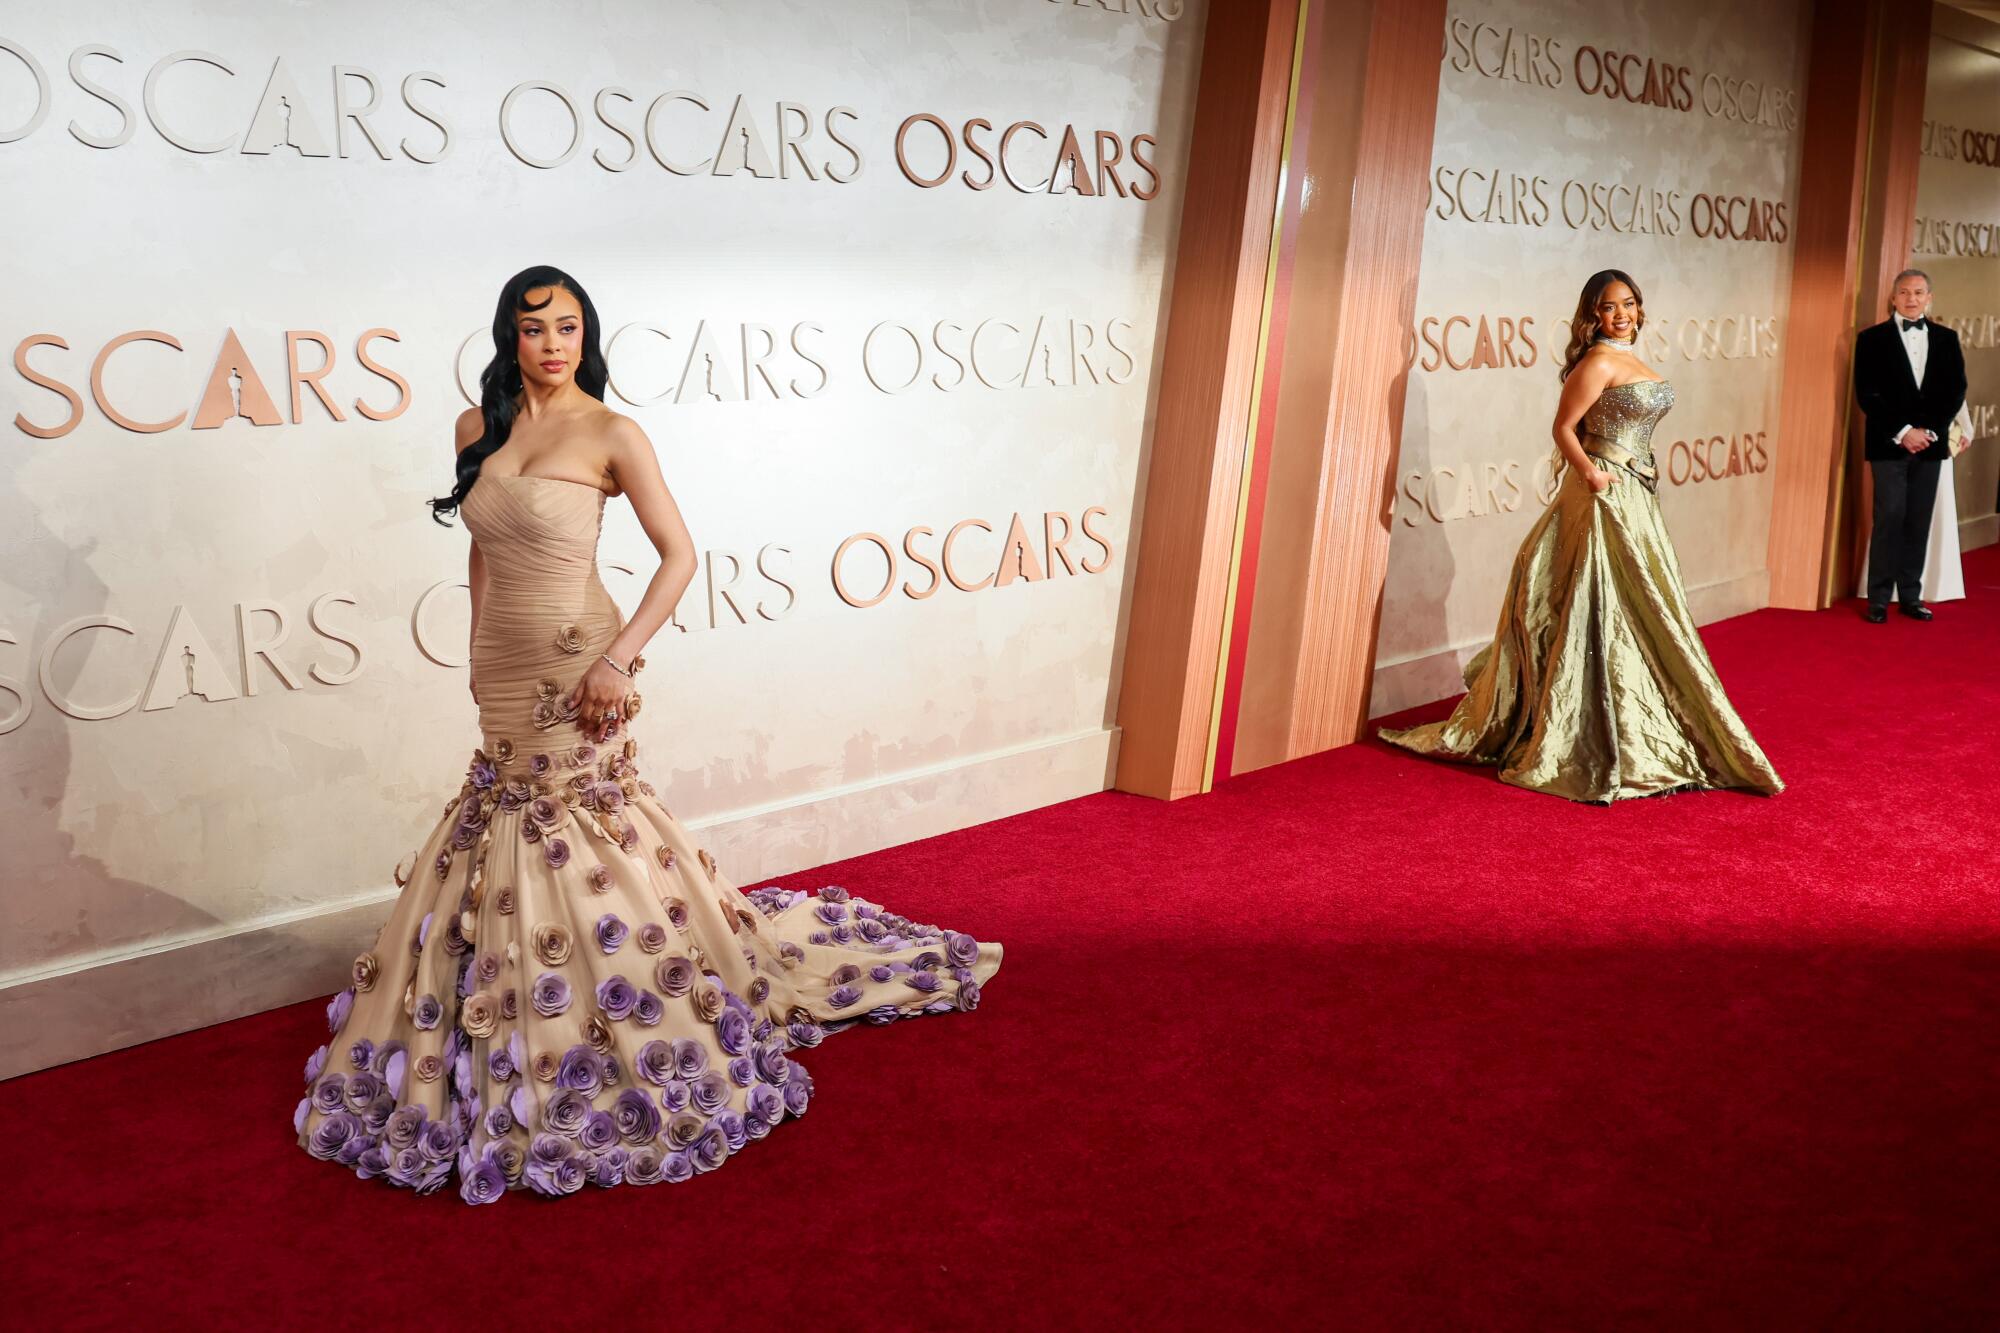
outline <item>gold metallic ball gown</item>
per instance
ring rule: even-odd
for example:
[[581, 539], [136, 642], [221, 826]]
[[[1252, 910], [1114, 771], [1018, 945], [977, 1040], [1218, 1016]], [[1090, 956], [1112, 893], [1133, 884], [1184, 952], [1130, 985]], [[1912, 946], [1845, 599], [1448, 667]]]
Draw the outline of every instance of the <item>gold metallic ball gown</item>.
[[1586, 411], [1578, 431], [1585, 451], [1621, 475], [1605, 490], [1594, 493], [1582, 476], [1567, 471], [1551, 505], [1530, 531], [1517, 554], [1493, 641], [1466, 665], [1467, 694], [1447, 719], [1403, 730], [1382, 730], [1383, 740], [1438, 758], [1498, 765], [1503, 782], [1580, 801], [1605, 802], [1689, 788], [1742, 788], [1776, 794], [1784, 785], [1729, 702], [1689, 612], [1678, 562], [1658, 505], [1651, 433], [1675, 401], [1671, 383], [1661, 380], [1612, 385]]
[[423, 1193], [457, 1179], [466, 1202], [490, 1203], [511, 1189], [563, 1196], [584, 1186], [678, 1182], [711, 1170], [806, 1107], [813, 1085], [794, 1053], [849, 1025], [973, 1008], [1001, 960], [1001, 946], [913, 921], [841, 890], [738, 892], [639, 776], [637, 743], [616, 732], [602, 745], [588, 739], [563, 701], [624, 625], [594, 563], [605, 493], [586, 484], [546, 478], [482, 476], [461, 508], [489, 576], [472, 653], [483, 739], [460, 790], [417, 855], [387, 922], [327, 1011], [333, 1038], [310, 1057], [294, 1129], [309, 1154]]

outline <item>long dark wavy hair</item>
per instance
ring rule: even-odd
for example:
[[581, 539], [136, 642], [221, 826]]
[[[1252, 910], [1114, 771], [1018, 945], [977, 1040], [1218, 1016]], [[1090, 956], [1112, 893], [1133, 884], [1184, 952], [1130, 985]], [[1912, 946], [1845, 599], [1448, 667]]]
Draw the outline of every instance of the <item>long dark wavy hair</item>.
[[1571, 324], [1571, 335], [1559, 377], [1565, 381], [1598, 335], [1599, 321], [1595, 308], [1605, 289], [1613, 282], [1623, 283], [1630, 288], [1639, 304], [1639, 313], [1634, 333], [1635, 340], [1645, 325], [1643, 293], [1634, 279], [1622, 270], [1608, 269], [1592, 274], [1583, 286]]
[[479, 475], [483, 462], [507, 442], [518, 411], [523, 382], [519, 361], [516, 316], [545, 308], [553, 298], [553, 292], [540, 303], [529, 303], [526, 293], [541, 288], [561, 288], [575, 297], [581, 308], [584, 327], [581, 358], [575, 370], [576, 383], [590, 396], [603, 401], [608, 379], [607, 365], [600, 344], [600, 324], [593, 302], [580, 284], [568, 274], [552, 266], [538, 265], [522, 270], [507, 281], [497, 301], [491, 329], [495, 354], [480, 375], [483, 434], [457, 455], [455, 484], [448, 495], [429, 500], [435, 520], [444, 525], [470, 492]]

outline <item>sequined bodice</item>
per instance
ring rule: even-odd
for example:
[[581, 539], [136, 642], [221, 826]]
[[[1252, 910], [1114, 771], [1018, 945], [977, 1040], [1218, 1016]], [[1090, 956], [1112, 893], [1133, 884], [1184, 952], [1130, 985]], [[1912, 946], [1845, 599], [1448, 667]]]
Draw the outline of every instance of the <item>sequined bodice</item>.
[[1586, 412], [1580, 424], [1580, 433], [1604, 440], [1625, 450], [1647, 463], [1652, 463], [1651, 436], [1658, 422], [1674, 405], [1674, 391], [1669, 380], [1633, 382], [1611, 386], [1605, 390]]

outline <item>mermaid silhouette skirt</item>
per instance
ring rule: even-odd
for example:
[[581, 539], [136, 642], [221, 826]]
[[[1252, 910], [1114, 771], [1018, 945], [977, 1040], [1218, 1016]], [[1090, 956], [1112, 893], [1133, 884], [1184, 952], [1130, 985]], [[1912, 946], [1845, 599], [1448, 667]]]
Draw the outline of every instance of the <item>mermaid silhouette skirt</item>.
[[[808, 1107], [813, 1084], [798, 1054], [848, 1026], [972, 1009], [1001, 962], [1001, 946], [916, 921], [840, 889], [738, 891], [667, 809], [639, 768], [637, 741], [616, 732], [601, 745], [586, 737], [562, 700], [623, 624], [594, 569], [603, 492], [550, 478], [485, 477], [476, 484], [462, 512], [487, 561], [488, 582], [473, 659], [484, 735], [458, 792], [397, 880], [402, 890], [373, 946], [354, 960], [351, 983], [328, 1004], [330, 1039], [309, 1058], [293, 1128], [308, 1154], [423, 1194], [455, 1180], [465, 1202], [488, 1203], [515, 1189], [560, 1197], [583, 1187], [681, 1182], [714, 1169]], [[622, 710], [628, 720], [643, 703], [635, 692]]]

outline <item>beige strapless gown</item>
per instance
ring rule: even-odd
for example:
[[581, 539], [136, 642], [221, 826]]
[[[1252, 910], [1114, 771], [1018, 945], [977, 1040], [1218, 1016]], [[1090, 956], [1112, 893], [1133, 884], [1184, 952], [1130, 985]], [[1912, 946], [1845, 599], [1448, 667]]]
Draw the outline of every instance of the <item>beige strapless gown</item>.
[[713, 1169], [808, 1104], [812, 1082], [794, 1053], [851, 1024], [970, 1009], [1002, 960], [1000, 945], [910, 920], [839, 889], [738, 891], [660, 801], [638, 766], [638, 745], [621, 731], [595, 745], [564, 712], [563, 700], [624, 624], [595, 567], [605, 493], [585, 484], [542, 478], [487, 476], [470, 491], [461, 512], [483, 555], [489, 580], [472, 655], [484, 740], [459, 791], [398, 881], [404, 887], [373, 947], [354, 961], [352, 984], [329, 1004], [330, 1041], [311, 1056], [295, 1123], [302, 1148], [370, 1176], [428, 1193], [456, 1177], [467, 1202], [490, 1202], [511, 1188], [566, 1195], [584, 1185], [673, 1183]]
[[1671, 384], [1663, 380], [1616, 385], [1599, 395], [1578, 426], [1584, 449], [1621, 475], [1601, 493], [1567, 470], [1555, 498], [1527, 535], [1515, 559], [1493, 640], [1465, 668], [1466, 695], [1446, 720], [1379, 734], [1392, 743], [1436, 758], [1497, 765], [1504, 782], [1584, 802], [1606, 802], [1691, 788], [1740, 788], [1771, 794], [1784, 786], [1723, 690], [1690, 612], [1675, 552], [1656, 499], [1652, 431], [1675, 401]]

